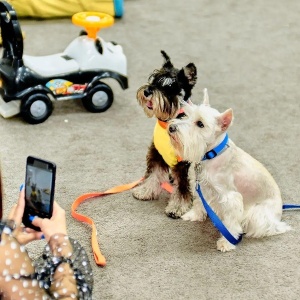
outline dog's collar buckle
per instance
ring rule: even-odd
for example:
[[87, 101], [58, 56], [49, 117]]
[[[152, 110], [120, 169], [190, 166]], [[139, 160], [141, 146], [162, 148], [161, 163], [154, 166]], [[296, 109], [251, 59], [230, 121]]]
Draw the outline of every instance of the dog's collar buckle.
[[219, 154], [213, 149], [209, 151], [205, 154], [205, 159], [213, 159], [214, 158]]

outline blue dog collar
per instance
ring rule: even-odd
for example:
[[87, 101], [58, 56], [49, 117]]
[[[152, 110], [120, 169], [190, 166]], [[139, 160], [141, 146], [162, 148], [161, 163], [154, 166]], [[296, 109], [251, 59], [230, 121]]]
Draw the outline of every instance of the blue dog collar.
[[206, 153], [202, 159], [202, 161], [209, 159], [209, 160], [214, 158], [218, 155], [224, 150], [227, 145], [228, 141], [228, 134], [226, 133], [224, 140], [217, 146], [211, 150], [207, 152]]

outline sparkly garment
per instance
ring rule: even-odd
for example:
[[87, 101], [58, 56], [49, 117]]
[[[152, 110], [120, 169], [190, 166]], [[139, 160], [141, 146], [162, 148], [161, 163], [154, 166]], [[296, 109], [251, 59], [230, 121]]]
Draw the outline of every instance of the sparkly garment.
[[21, 299], [25, 300], [56, 299], [92, 299], [93, 276], [91, 267], [85, 251], [79, 243], [65, 235], [61, 234], [56, 234], [52, 236], [41, 257], [34, 262], [30, 259], [24, 245], [20, 245], [14, 237], [14, 233], [8, 222], [0, 221], [0, 232], [1, 236], [0, 249], [0, 299]]

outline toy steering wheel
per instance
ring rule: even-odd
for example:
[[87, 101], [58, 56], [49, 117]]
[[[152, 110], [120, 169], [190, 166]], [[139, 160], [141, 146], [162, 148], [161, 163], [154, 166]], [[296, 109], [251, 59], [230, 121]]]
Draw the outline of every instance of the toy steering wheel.
[[77, 13], [72, 16], [72, 20], [73, 24], [84, 27], [87, 32], [89, 38], [96, 39], [97, 35], [97, 32], [102, 28], [108, 27], [113, 25], [114, 23], [114, 18], [110, 15], [104, 13], [96, 12], [79, 12], [81, 13]]

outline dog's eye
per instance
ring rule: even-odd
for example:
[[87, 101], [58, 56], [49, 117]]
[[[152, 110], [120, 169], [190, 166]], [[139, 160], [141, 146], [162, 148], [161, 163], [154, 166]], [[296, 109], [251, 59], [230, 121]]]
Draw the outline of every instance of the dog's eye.
[[177, 119], [182, 119], [186, 117], [187, 117], [185, 113], [183, 112], [181, 113], [179, 113], [176, 118]]
[[198, 127], [203, 128], [204, 126], [205, 125], [201, 122], [203, 121], [197, 121], [196, 124]]

